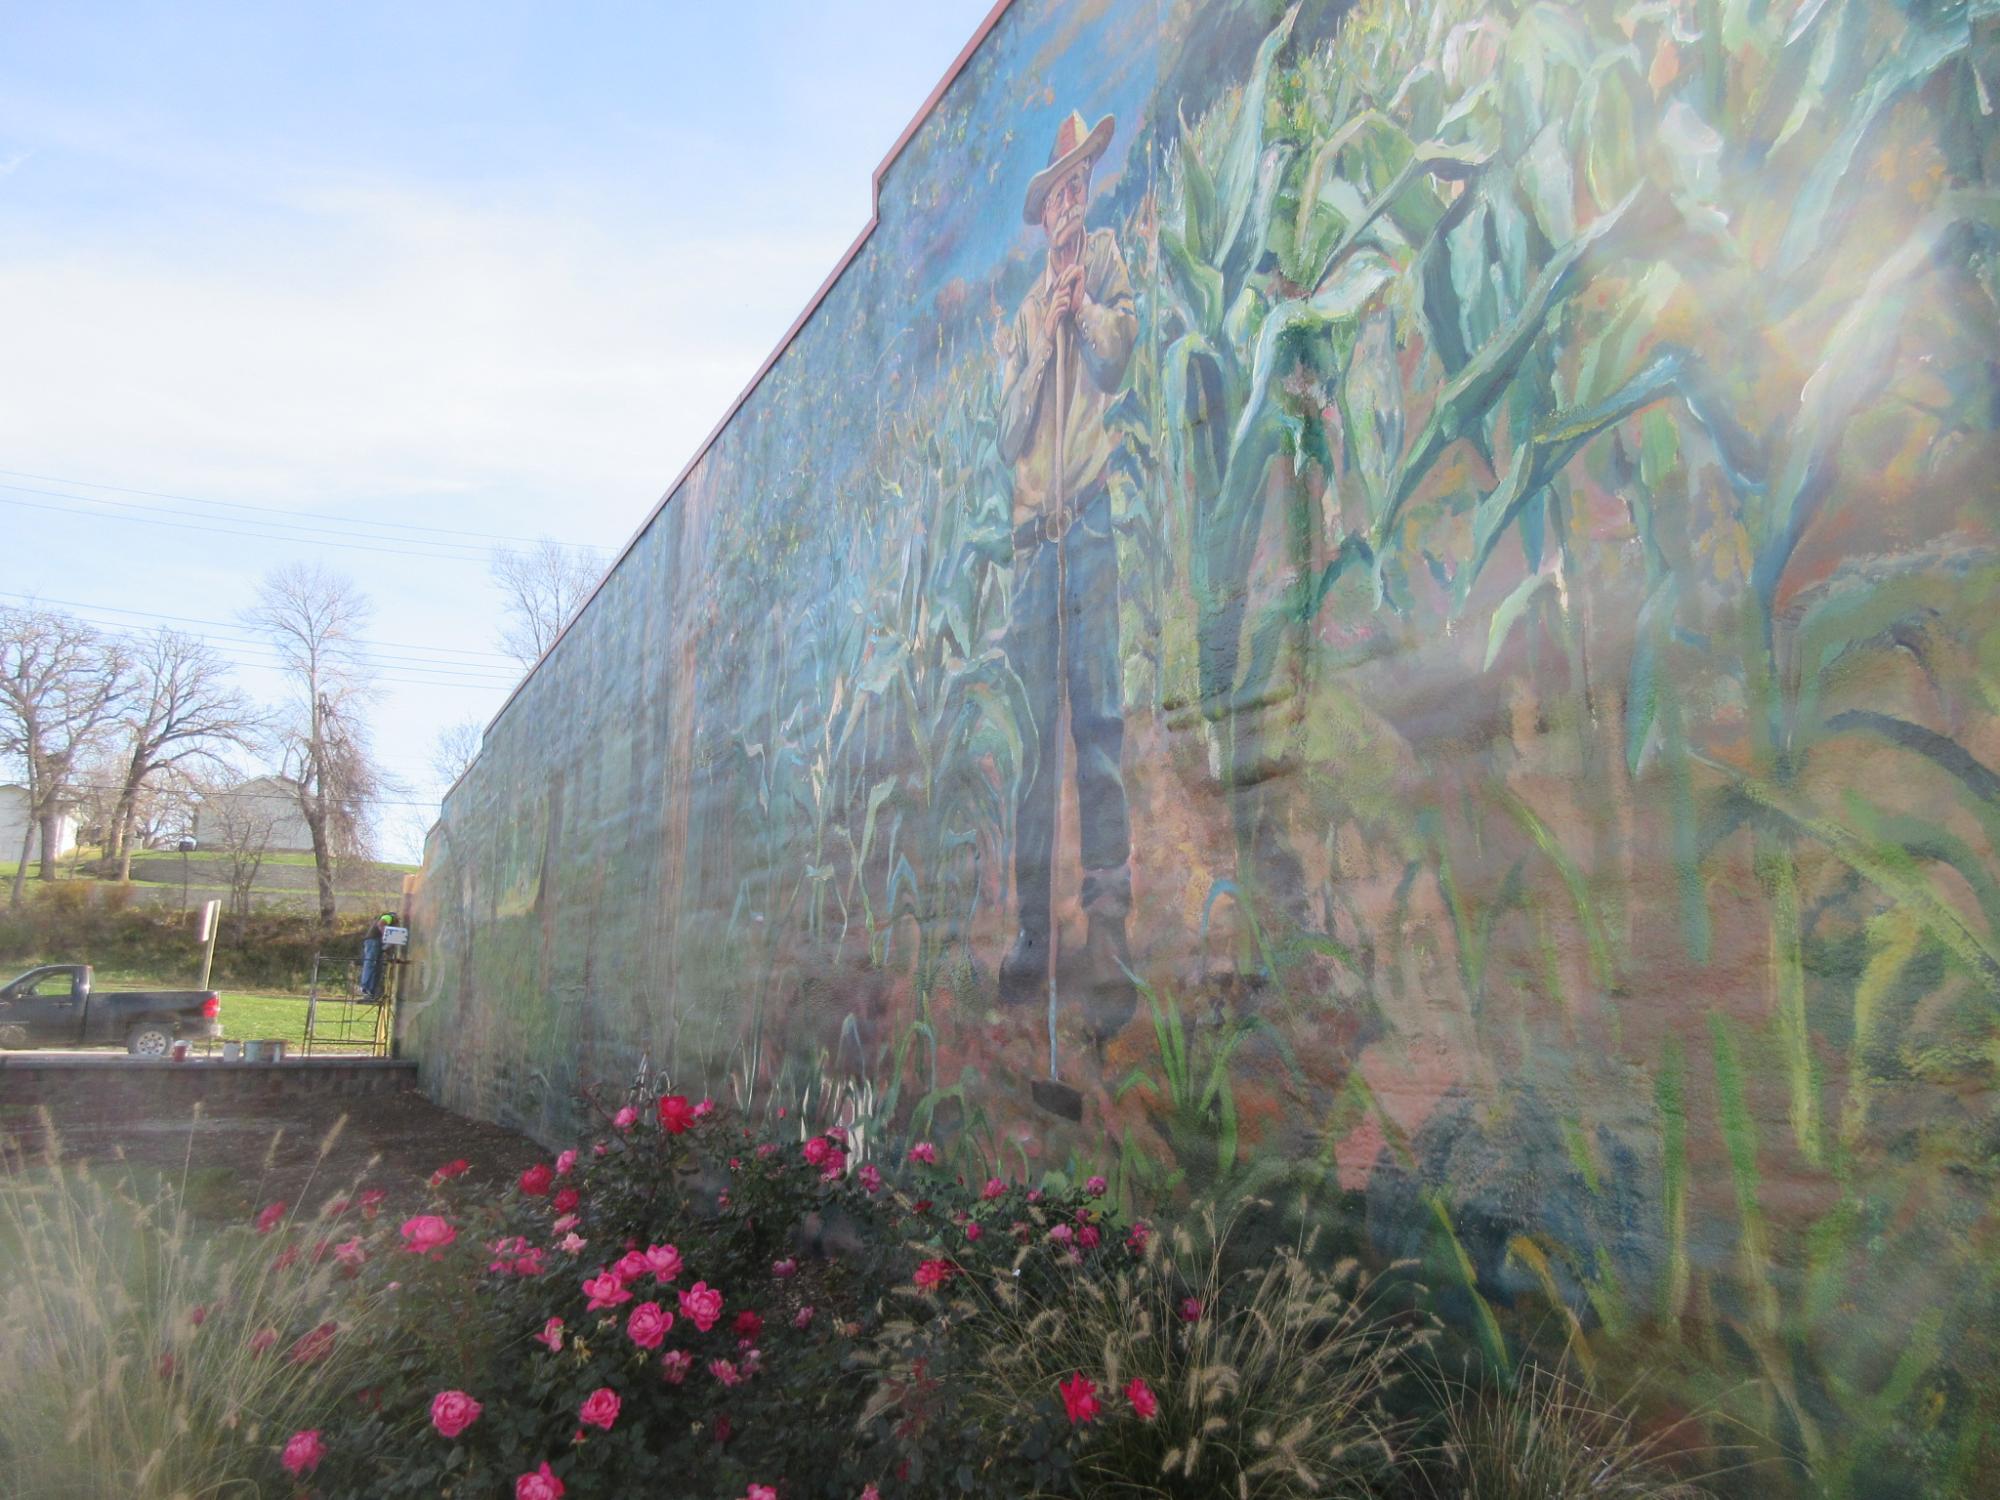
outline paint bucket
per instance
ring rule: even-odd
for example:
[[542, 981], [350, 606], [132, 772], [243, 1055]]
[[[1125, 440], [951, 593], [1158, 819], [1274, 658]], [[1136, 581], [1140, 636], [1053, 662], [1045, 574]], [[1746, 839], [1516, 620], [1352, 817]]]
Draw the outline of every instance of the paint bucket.
[[176, 1039], [171, 1043], [170, 1054], [171, 1060], [175, 1062], [184, 1062], [188, 1060], [191, 1052], [191, 1042], [187, 1039]]
[[262, 1063], [274, 1060], [270, 1053], [270, 1043], [262, 1040], [247, 1040], [242, 1043], [242, 1052], [243, 1060], [248, 1063]]
[[225, 1040], [222, 1044], [221, 1058], [222, 1062], [239, 1062], [243, 1060], [243, 1054], [244, 1044], [237, 1040]]

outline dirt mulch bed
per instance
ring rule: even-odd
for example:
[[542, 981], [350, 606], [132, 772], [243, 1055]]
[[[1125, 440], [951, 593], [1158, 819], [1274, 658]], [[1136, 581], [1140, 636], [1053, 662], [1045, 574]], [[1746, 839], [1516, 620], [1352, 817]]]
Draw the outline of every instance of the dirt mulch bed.
[[[146, 1175], [186, 1176], [189, 1208], [200, 1218], [220, 1222], [251, 1213], [278, 1198], [312, 1207], [357, 1186], [387, 1190], [382, 1212], [415, 1211], [428, 1199], [424, 1180], [439, 1166], [461, 1157], [471, 1164], [467, 1184], [507, 1181], [549, 1154], [525, 1136], [440, 1109], [414, 1088], [402, 1092], [347, 1099], [306, 1097], [259, 1103], [236, 1103], [192, 1117], [108, 1121], [94, 1116], [87, 1093], [51, 1112], [63, 1156], [100, 1164], [125, 1160]], [[12, 1137], [26, 1157], [9, 1152], [9, 1164], [37, 1161], [47, 1140], [39, 1111], [0, 1104], [0, 1137]], [[319, 1148], [338, 1122], [341, 1128], [322, 1161]]]

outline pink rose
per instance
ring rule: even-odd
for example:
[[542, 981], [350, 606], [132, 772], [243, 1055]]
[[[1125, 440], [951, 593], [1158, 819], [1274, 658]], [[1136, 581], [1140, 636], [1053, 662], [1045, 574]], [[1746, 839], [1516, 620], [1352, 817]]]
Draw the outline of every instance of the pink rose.
[[610, 1271], [605, 1271], [598, 1276], [584, 1280], [581, 1287], [588, 1299], [587, 1311], [608, 1309], [632, 1300], [633, 1295], [626, 1287], [623, 1281]]
[[580, 1222], [580, 1216], [574, 1213], [567, 1213], [555, 1219], [551, 1226], [551, 1232], [561, 1234], [575, 1229]]
[[981, 1236], [983, 1232], [981, 1225], [977, 1221], [966, 1224], [965, 1229], [965, 1234], [968, 1242], [976, 1242]]
[[562, 1480], [554, 1475], [548, 1462], [544, 1460], [537, 1470], [518, 1476], [515, 1483], [515, 1500], [561, 1500], [567, 1490]]
[[708, 1117], [713, 1114], [716, 1108], [715, 1101], [711, 1098], [705, 1097], [693, 1107], [692, 1116], [695, 1120], [700, 1120]]
[[634, 1308], [628, 1317], [627, 1336], [638, 1346], [650, 1350], [659, 1348], [666, 1334], [671, 1330], [674, 1320], [672, 1313], [666, 1311], [656, 1302], [649, 1301]]
[[596, 1426], [607, 1431], [613, 1427], [619, 1414], [621, 1402], [616, 1392], [608, 1387], [599, 1387], [583, 1400], [579, 1409], [579, 1420], [585, 1424]]
[[777, 1500], [777, 1493], [774, 1487], [754, 1483], [750, 1483], [747, 1489], [744, 1500]]
[[938, 1158], [935, 1146], [926, 1140], [917, 1143], [910, 1148], [908, 1155], [910, 1161], [927, 1165], [936, 1165]]
[[[268, 1234], [276, 1230], [283, 1221], [288, 1205], [281, 1200], [268, 1205], [256, 1216], [255, 1226], [259, 1233]], [[317, 1438], [316, 1431], [313, 1436]]]
[[821, 1173], [822, 1179], [829, 1182], [836, 1181], [844, 1175], [847, 1162], [846, 1153], [838, 1147], [830, 1147], [823, 1162]]
[[774, 1279], [786, 1279], [794, 1275], [797, 1269], [797, 1264], [794, 1259], [787, 1257], [774, 1262], [770, 1270]]
[[833, 1148], [831, 1143], [823, 1137], [815, 1136], [804, 1143], [803, 1154], [809, 1164], [817, 1167], [822, 1165]]
[[915, 1285], [921, 1290], [932, 1291], [941, 1289], [948, 1281], [956, 1268], [947, 1259], [930, 1259], [920, 1263], [914, 1275]]
[[682, 1258], [674, 1244], [649, 1246], [643, 1253], [647, 1266], [653, 1273], [657, 1284], [666, 1284], [677, 1278], [683, 1267]]
[[522, 1172], [518, 1180], [518, 1188], [524, 1195], [537, 1197], [544, 1196], [549, 1192], [553, 1183], [555, 1174], [547, 1164], [537, 1163]]
[[1077, 1242], [1080, 1247], [1087, 1250], [1096, 1248], [1101, 1243], [1101, 1232], [1098, 1226], [1093, 1223], [1082, 1227], [1077, 1233]]
[[988, 1180], [985, 1184], [981, 1194], [984, 1199], [991, 1200], [1003, 1196], [1007, 1190], [1005, 1182], [997, 1177]]
[[869, 1482], [860, 1493], [858, 1500], [881, 1500], [880, 1492], [876, 1484]]
[[574, 1167], [577, 1160], [577, 1152], [573, 1149], [566, 1149], [557, 1156], [555, 1163], [555, 1173], [559, 1177], [568, 1175]]
[[360, 1192], [359, 1201], [364, 1218], [371, 1220], [376, 1217], [381, 1205], [388, 1195], [386, 1190], [376, 1189], [370, 1189]]
[[710, 1287], [703, 1281], [697, 1281], [692, 1287], [679, 1293], [679, 1306], [682, 1315], [692, 1321], [701, 1332], [707, 1333], [720, 1317], [724, 1299], [719, 1290]]
[[682, 1384], [694, 1362], [692, 1355], [683, 1350], [668, 1350], [661, 1358], [663, 1376], [668, 1383], [674, 1385]]
[[1178, 1311], [1180, 1319], [1184, 1322], [1191, 1324], [1200, 1320], [1203, 1310], [1201, 1300], [1191, 1296], [1186, 1298], [1180, 1303]]
[[267, 1327], [254, 1334], [247, 1343], [253, 1354], [262, 1354], [274, 1346], [278, 1338], [277, 1330]]
[[660, 1098], [657, 1105], [657, 1116], [661, 1128], [669, 1134], [683, 1134], [695, 1121], [697, 1117], [684, 1096], [668, 1095]]
[[536, 1341], [542, 1343], [552, 1352], [559, 1352], [563, 1345], [563, 1337], [564, 1319], [553, 1316], [547, 1319], [541, 1332], [532, 1336]]
[[463, 1159], [457, 1159], [435, 1170], [428, 1181], [431, 1188], [437, 1188], [447, 1181], [462, 1175], [469, 1171], [469, 1163]]
[[434, 1215], [419, 1215], [405, 1221], [399, 1230], [405, 1242], [405, 1250], [410, 1253], [437, 1255], [456, 1239], [456, 1230], [444, 1218]]
[[708, 1368], [711, 1375], [725, 1387], [733, 1387], [741, 1383], [743, 1378], [734, 1365], [728, 1360], [718, 1359], [710, 1362]]
[[584, 1238], [570, 1231], [557, 1246], [566, 1253], [574, 1255], [584, 1248], [587, 1242]]
[[1041, 1203], [1043, 1196], [1041, 1190], [1037, 1189], [1030, 1189], [1026, 1195], [1027, 1202], [1031, 1205]]
[[739, 1344], [754, 1345], [761, 1335], [763, 1324], [762, 1317], [753, 1310], [746, 1309], [738, 1313], [732, 1324], [732, 1330], [739, 1340]]
[[573, 1187], [565, 1187], [555, 1194], [551, 1201], [551, 1211], [559, 1216], [572, 1214], [580, 1205], [580, 1193]]
[[811, 1323], [814, 1316], [814, 1307], [810, 1305], [802, 1305], [793, 1317], [793, 1326], [797, 1329], [806, 1329]]
[[1058, 1223], [1051, 1228], [1048, 1233], [1049, 1238], [1061, 1245], [1068, 1246], [1074, 1238], [1074, 1231], [1068, 1223]]
[[337, 1263], [343, 1268], [351, 1272], [358, 1271], [368, 1258], [362, 1239], [358, 1235], [336, 1245], [333, 1250], [333, 1255]]
[[314, 1471], [325, 1456], [326, 1449], [318, 1429], [296, 1431], [285, 1444], [280, 1461], [283, 1467], [296, 1478], [302, 1478]]
[[1095, 1383], [1079, 1372], [1070, 1379], [1059, 1383], [1059, 1390], [1068, 1418], [1072, 1425], [1080, 1425], [1096, 1419], [1101, 1413], [1101, 1404], [1097, 1397]]
[[1125, 1237], [1125, 1245], [1134, 1256], [1143, 1255], [1152, 1231], [1147, 1221], [1140, 1220], [1133, 1223]]
[[289, 1356], [293, 1363], [308, 1364], [316, 1362], [330, 1351], [338, 1330], [337, 1323], [327, 1321], [304, 1334], [295, 1342]]
[[482, 1409], [481, 1403], [462, 1390], [446, 1390], [435, 1394], [430, 1409], [431, 1424], [442, 1437], [454, 1440], [480, 1416]]
[[1143, 1379], [1134, 1377], [1124, 1388], [1124, 1393], [1134, 1412], [1142, 1421], [1153, 1421], [1157, 1415], [1159, 1407], [1157, 1398]]
[[872, 1195], [879, 1192], [884, 1182], [879, 1169], [872, 1163], [864, 1163], [858, 1170], [858, 1179], [866, 1192]]
[[623, 1255], [611, 1269], [621, 1282], [635, 1281], [646, 1274], [650, 1268], [649, 1262], [644, 1252], [633, 1250]]
[[635, 1126], [639, 1118], [639, 1111], [634, 1107], [629, 1105], [619, 1109], [613, 1117], [614, 1127], [620, 1131], [628, 1131]]
[[593, 1143], [592, 1150], [595, 1157], [602, 1158], [608, 1154], [609, 1148], [605, 1141], [600, 1140]]

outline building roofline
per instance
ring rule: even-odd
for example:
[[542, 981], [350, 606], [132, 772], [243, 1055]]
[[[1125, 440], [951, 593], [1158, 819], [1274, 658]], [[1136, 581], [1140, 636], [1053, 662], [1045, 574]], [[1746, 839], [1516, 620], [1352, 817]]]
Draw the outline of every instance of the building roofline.
[[[861, 253], [879, 224], [882, 181], [1014, 1], [997, 0], [876, 168], [871, 179], [871, 208], [869, 220], [792, 324], [663, 493], [576, 610], [488, 720], [483, 733], [490, 731], [557, 647], [672, 500]], [[440, 807], [467, 773], [462, 771], [440, 799]]]

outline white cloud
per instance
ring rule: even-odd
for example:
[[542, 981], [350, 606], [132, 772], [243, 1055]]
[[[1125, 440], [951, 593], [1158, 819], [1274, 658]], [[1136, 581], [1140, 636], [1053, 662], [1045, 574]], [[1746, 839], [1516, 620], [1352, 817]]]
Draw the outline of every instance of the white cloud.
[[[368, 496], [538, 490], [584, 508], [601, 540], [625, 534], [636, 506], [673, 476], [830, 266], [838, 247], [764, 233], [622, 242], [586, 224], [396, 189], [315, 191], [278, 223], [246, 221], [228, 252], [193, 263], [148, 245], [0, 262], [0, 304], [10, 307], [10, 359], [0, 366], [0, 445], [6, 464], [230, 498], [266, 491], [304, 506]], [[521, 530], [526, 518], [493, 518], [493, 530]]]

